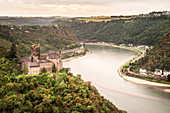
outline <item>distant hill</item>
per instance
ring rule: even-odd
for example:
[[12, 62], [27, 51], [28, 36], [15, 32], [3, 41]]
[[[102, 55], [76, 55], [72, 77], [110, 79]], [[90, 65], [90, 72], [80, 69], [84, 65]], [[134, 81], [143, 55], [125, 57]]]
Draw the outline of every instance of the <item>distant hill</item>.
[[88, 22], [88, 23], [77, 20], [70, 22], [69, 23], [74, 32], [77, 36], [79, 40], [83, 41], [96, 42], [100, 41], [107, 42], [112, 42], [116, 44], [127, 44], [142, 45], [140, 44], [149, 45], [155, 45], [158, 41], [164, 34], [170, 30], [170, 25], [169, 27], [170, 21], [168, 18], [168, 16], [162, 15], [164, 16], [152, 17], [134, 18], [130, 19], [126, 19], [114, 20], [106, 22]]
[[58, 16], [50, 17], [12, 17], [4, 16], [0, 16], [0, 24], [3, 25], [13, 26], [14, 25], [20, 26], [29, 25], [42, 25], [40, 26], [45, 25], [49, 25], [52, 21], [57, 20], [66, 20], [71, 18], [69, 17], [62, 17]]
[[163, 36], [155, 46], [151, 50], [147, 52], [145, 56], [133, 64], [132, 68], [131, 69], [135, 71], [139, 70], [139, 68], [143, 68], [153, 72], [155, 69], [159, 69], [166, 70], [170, 71], [170, 30], [168, 33]]
[[[150, 14], [146, 15], [132, 16], [114, 16], [111, 18], [112, 20], [106, 18], [106, 21], [100, 22], [95, 22], [96, 21], [100, 20], [100, 21], [104, 19], [102, 17], [101, 19], [95, 18], [76, 18], [60, 21], [62, 20], [56, 20], [51, 23], [52, 24], [56, 25], [57, 24], [69, 25], [77, 36], [77, 37], [80, 41], [91, 42], [100, 42], [98, 41], [107, 42], [111, 42], [117, 44], [125, 44], [144, 45], [155, 45], [163, 35], [169, 31], [170, 31], [170, 19], [168, 19], [168, 15], [154, 16]], [[91, 21], [95, 21], [93, 22], [89, 22]]]
[[0, 25], [0, 45], [1, 45], [0, 49], [3, 49], [4, 53], [6, 50], [4, 49], [9, 49], [12, 43], [15, 43], [17, 48], [18, 55], [21, 57], [25, 56], [30, 55], [30, 46], [33, 44], [40, 44], [41, 46], [41, 52], [47, 52], [48, 50], [55, 49], [68, 49], [77, 47], [79, 44], [78, 40], [71, 30], [68, 26], [59, 26], [61, 25], [55, 26], [42, 26], [42, 27], [37, 25], [31, 26], [15, 26], [9, 27], [11, 26], [6, 26]]

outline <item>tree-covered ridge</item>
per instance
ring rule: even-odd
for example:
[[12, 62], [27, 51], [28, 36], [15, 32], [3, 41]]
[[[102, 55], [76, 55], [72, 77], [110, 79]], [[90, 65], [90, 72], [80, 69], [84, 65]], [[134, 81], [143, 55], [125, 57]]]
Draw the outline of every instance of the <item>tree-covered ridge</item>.
[[133, 64], [132, 65], [131, 70], [138, 70], [139, 68], [143, 68], [153, 72], [156, 69], [162, 69], [163, 71], [167, 70], [165, 71], [170, 71], [170, 30], [168, 33], [164, 35], [161, 39], [150, 51], [146, 52], [146, 55], [142, 58]]
[[[160, 37], [161, 37], [170, 30], [170, 26], [169, 25], [170, 21], [168, 18], [168, 16], [162, 15], [164, 16], [152, 17], [136, 18], [126, 19], [114, 20], [106, 22], [90, 22], [88, 23], [80, 21], [77, 19], [70, 21], [63, 21], [64, 24], [70, 24], [70, 26], [73, 30], [74, 32], [77, 36], [79, 40], [84, 41], [97, 41], [112, 42], [116, 44], [123, 44], [121, 43], [127, 44], [142, 45], [140, 44], [149, 45], [154, 45], [159, 41]], [[61, 21], [57, 22], [56, 20], [53, 24], [58, 23], [62, 23]]]
[[68, 26], [59, 26], [61, 25], [55, 26], [42, 26], [42, 27], [37, 25], [31, 26], [14, 26], [12, 27], [8, 26], [4, 26], [0, 25], [0, 42], [1, 46], [7, 48], [7, 49], [10, 48], [11, 44], [14, 43], [15, 43], [17, 48], [17, 52], [21, 57], [29, 55], [31, 51], [30, 50], [30, 46], [34, 44], [40, 44], [41, 46], [41, 52], [47, 52], [48, 50], [55, 49], [67, 49], [69, 47], [75, 47], [79, 46], [78, 40], [71, 30]]
[[85, 82], [81, 79], [81, 75], [74, 76], [70, 73], [62, 72], [59, 73], [55, 73], [52, 77], [50, 74], [34, 75], [26, 75], [10, 76], [4, 75], [6, 76], [1, 76], [0, 87], [0, 111], [3, 112], [10, 112], [19, 113], [24, 112], [39, 113], [78, 113], [82, 112], [87, 113], [91, 112], [100, 113], [122, 113], [122, 111], [117, 109], [110, 101], [106, 99], [98, 93], [98, 90], [93, 86], [92, 86], [90, 82]]
[[57, 19], [61, 20], [65, 20], [70, 18], [68, 17], [62, 17], [58, 16], [50, 17], [11, 17], [5, 16], [7, 17], [0, 16], [0, 24], [3, 25], [13, 26], [14, 25], [20, 26], [29, 25], [42, 25], [40, 26], [45, 25], [49, 25], [50, 23], [51, 22]]

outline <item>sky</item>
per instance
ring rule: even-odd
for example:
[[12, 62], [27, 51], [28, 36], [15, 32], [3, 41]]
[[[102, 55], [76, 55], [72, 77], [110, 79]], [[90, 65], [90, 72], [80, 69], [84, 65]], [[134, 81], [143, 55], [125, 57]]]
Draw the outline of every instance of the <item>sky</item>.
[[170, 11], [170, 0], [0, 0], [0, 16], [68, 16], [72, 17], [89, 16], [99, 16], [104, 15], [102, 16], [121, 15], [128, 15], [141, 14], [145, 14], [154, 11], [166, 11], [166, 10]]

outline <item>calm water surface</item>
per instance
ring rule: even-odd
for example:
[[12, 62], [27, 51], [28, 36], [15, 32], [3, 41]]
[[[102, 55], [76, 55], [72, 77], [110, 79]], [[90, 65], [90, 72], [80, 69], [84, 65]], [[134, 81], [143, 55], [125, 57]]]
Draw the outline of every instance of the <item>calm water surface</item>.
[[74, 75], [79, 74], [81, 74], [83, 79], [86, 81], [92, 81], [92, 84], [96, 86], [99, 91], [101, 95], [108, 99], [119, 108], [128, 111], [128, 113], [170, 113], [170, 94], [157, 90], [152, 87], [135, 84], [125, 80], [120, 77], [117, 71], [118, 68], [128, 60], [136, 55], [137, 54], [133, 52], [128, 50], [117, 48], [105, 46], [89, 45], [87, 46], [90, 51], [87, 55], [70, 61], [64, 62], [64, 67], [71, 67], [71, 71]]

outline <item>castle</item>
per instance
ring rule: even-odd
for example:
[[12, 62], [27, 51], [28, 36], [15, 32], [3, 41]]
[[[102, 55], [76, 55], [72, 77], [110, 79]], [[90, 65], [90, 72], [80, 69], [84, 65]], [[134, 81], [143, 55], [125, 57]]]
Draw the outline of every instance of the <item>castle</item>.
[[23, 61], [23, 65], [26, 65], [27, 66], [28, 74], [28, 75], [39, 74], [40, 74], [42, 69], [45, 68], [47, 72], [52, 73], [52, 67], [55, 63], [56, 70], [60, 71], [58, 70], [62, 69], [61, 53], [61, 50], [58, 51], [58, 52], [54, 50], [44, 54], [40, 54], [40, 45], [32, 45], [31, 48], [31, 57], [29, 57]]

